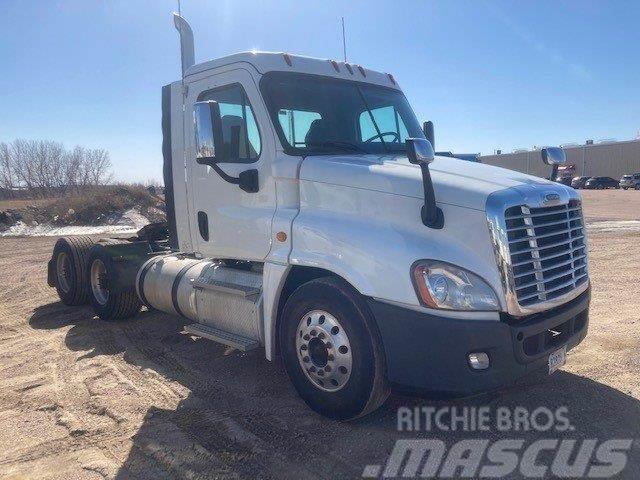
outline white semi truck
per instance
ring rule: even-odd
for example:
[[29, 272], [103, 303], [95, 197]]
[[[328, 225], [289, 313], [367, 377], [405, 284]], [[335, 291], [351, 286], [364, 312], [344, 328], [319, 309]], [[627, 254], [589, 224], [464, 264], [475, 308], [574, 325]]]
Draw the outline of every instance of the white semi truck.
[[[422, 129], [394, 76], [347, 63], [276, 53], [242, 53], [195, 65], [191, 30], [182, 17], [174, 16], [181, 35], [183, 78], [162, 89], [162, 130], [168, 228], [151, 224], [129, 239], [59, 238], [49, 265], [48, 280], [68, 306], [90, 302], [99, 318], [107, 320], [136, 316], [142, 305], [187, 318], [186, 331], [243, 350], [263, 347], [267, 360], [281, 358], [299, 395], [314, 410], [331, 418], [346, 419], [362, 416], [381, 405], [391, 389], [464, 395], [499, 389], [538, 369], [551, 373], [564, 363], [567, 351], [586, 337], [590, 294], [585, 233], [579, 195], [569, 187], [513, 171], [432, 154], [433, 128]], [[561, 149], [543, 149], [544, 161], [556, 165], [564, 160]]]

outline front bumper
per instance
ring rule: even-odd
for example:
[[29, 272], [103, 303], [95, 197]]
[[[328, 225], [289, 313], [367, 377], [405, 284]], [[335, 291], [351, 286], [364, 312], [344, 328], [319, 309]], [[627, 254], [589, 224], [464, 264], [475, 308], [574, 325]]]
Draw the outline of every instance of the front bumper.
[[[488, 320], [460, 320], [420, 312], [369, 299], [369, 303], [382, 337], [386, 358], [388, 379], [396, 390], [402, 391], [439, 393], [455, 396], [466, 396], [497, 389], [510, 385], [523, 376], [547, 368], [549, 354], [565, 345], [570, 349], [582, 341], [587, 333], [590, 289], [577, 298], [555, 309], [529, 316], [517, 321], [506, 317], [502, 321]], [[490, 359], [490, 367], [485, 370], [472, 370], [467, 361], [468, 354], [473, 352], [486, 352]]]

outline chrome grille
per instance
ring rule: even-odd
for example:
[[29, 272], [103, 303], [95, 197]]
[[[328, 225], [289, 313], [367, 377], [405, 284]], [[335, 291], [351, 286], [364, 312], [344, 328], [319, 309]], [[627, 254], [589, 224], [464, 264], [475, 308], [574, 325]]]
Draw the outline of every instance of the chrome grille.
[[547, 207], [532, 208], [522, 205], [507, 208], [505, 212], [505, 221], [514, 291], [519, 305], [525, 307], [552, 300], [568, 293], [588, 281], [586, 242], [580, 200], [571, 199], [567, 204]]

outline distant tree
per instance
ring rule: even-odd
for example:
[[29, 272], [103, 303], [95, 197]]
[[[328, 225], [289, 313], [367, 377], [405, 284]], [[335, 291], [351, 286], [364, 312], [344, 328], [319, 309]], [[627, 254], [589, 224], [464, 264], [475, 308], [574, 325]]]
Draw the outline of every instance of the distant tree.
[[4, 142], [0, 142], [0, 187], [6, 190], [8, 195], [12, 196], [14, 188], [16, 187], [18, 182], [16, 177], [12, 160], [10, 146]]
[[108, 151], [104, 149], [88, 149], [78, 145], [68, 152], [61, 143], [49, 140], [33, 140], [17, 139], [10, 143], [0, 143], [0, 187], [10, 190], [20, 187], [26, 190], [32, 196], [49, 196], [71, 192], [80, 193], [81, 190], [94, 186], [99, 186], [107, 184], [112, 181], [111, 163]]
[[95, 186], [104, 185], [112, 181], [113, 177], [110, 172], [111, 168], [111, 163], [108, 151], [104, 149], [94, 149], [86, 151], [86, 168], [90, 186]]

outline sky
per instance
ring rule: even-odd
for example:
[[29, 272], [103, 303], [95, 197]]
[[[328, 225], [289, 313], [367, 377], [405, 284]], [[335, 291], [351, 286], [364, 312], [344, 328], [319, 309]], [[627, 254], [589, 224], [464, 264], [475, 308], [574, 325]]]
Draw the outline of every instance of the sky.
[[[332, 1], [182, 0], [182, 12], [194, 29], [197, 62], [247, 50], [281, 51], [323, 58], [342, 59], [341, 17], [345, 17], [348, 61], [373, 69], [392, 73], [402, 87], [419, 120], [434, 120], [437, 150], [490, 153], [542, 145], [554, 145], [609, 138], [634, 139], [640, 131], [640, 1], [501, 1], [479, 0], [404, 1]], [[177, 9], [177, 0], [2, 0], [0, 20], [0, 142], [21, 138], [58, 140], [70, 148], [76, 145], [109, 150], [117, 179], [128, 181], [161, 180], [161, 86], [180, 78], [179, 39], [170, 14]]]

